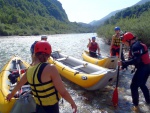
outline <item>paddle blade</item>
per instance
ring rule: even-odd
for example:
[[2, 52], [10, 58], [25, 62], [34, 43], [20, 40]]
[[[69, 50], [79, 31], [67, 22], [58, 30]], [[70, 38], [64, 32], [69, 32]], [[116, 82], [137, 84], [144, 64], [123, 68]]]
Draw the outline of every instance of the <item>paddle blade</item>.
[[116, 107], [118, 104], [118, 91], [117, 87], [116, 87], [113, 93], [112, 101], [114, 106]]

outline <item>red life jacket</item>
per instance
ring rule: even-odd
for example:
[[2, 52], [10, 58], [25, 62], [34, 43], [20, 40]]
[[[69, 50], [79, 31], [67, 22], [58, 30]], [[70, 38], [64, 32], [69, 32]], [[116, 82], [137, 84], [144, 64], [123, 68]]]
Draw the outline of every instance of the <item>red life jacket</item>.
[[95, 42], [96, 43], [91, 42], [91, 46], [89, 47], [89, 51], [96, 52], [96, 51], [98, 47], [97, 43]]
[[145, 51], [141, 57], [142, 58], [142, 62], [145, 64], [150, 64], [150, 59], [147, 46], [145, 44], [141, 43], [140, 44], [144, 47]]

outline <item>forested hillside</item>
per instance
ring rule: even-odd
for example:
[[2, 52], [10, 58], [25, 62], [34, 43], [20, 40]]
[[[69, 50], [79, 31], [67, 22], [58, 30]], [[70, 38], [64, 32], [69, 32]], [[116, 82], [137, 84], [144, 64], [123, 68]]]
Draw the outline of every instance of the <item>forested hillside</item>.
[[0, 0], [0, 35], [31, 35], [48, 34], [67, 33], [71, 33], [88, 32], [92, 32], [91, 28], [88, 26], [82, 26], [82, 24], [74, 23], [69, 22], [67, 15], [62, 7], [62, 5], [59, 1], [55, 0]]
[[142, 5], [139, 5], [128, 8], [118, 13], [114, 16], [107, 20], [104, 25], [99, 27], [97, 32], [99, 36], [101, 36], [105, 38], [103, 39], [111, 40], [111, 38], [114, 33], [114, 27], [119, 25], [123, 32], [124, 31], [129, 31], [134, 33], [134, 34], [139, 37], [137, 38], [143, 41], [148, 45], [150, 46], [150, 32], [149, 34], [150, 28], [150, 10], [150, 2], [148, 2]]

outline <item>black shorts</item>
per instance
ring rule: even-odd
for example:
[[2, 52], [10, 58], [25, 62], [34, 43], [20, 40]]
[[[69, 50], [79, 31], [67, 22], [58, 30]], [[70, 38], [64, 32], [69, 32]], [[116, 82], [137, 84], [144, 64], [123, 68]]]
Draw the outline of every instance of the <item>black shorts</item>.
[[36, 113], [59, 113], [59, 106], [57, 102], [56, 104], [47, 106], [44, 106], [36, 105]]
[[90, 56], [93, 57], [97, 58], [97, 56], [96, 52], [89, 51]]

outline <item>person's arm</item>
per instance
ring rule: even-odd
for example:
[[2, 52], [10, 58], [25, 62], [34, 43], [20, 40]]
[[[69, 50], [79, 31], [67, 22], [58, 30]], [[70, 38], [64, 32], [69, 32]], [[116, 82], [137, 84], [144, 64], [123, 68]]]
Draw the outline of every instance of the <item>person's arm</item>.
[[134, 65], [136, 63], [137, 64], [141, 62], [141, 57], [145, 51], [143, 47], [144, 46], [139, 45], [138, 47], [133, 47], [132, 50], [133, 56], [130, 60], [124, 61], [122, 61], [122, 65], [128, 66], [129, 65]]
[[91, 39], [89, 37], [89, 42], [87, 46], [88, 49], [91, 45]]
[[26, 72], [21, 79], [17, 84], [10, 94], [9, 93], [6, 98], [9, 102], [11, 99], [16, 93], [27, 81]]
[[57, 90], [63, 98], [71, 104], [73, 110], [74, 109], [75, 109], [74, 113], [76, 113], [77, 109], [77, 107], [75, 103], [68, 92], [65, 88], [63, 83], [62, 82], [61, 78], [55, 66], [51, 66], [51, 70], [48, 72], [50, 72], [50, 76], [53, 82], [53, 83]]
[[110, 52], [114, 43], [114, 36], [113, 34], [110, 47]]

